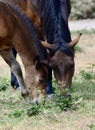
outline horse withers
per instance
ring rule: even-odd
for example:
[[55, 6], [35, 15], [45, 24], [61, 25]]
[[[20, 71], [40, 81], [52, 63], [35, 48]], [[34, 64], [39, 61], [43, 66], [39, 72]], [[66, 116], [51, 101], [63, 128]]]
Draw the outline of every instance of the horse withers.
[[[20, 10], [20, 9], [12, 5], [11, 3], [7, 2], [0, 1], [0, 53], [3, 58], [9, 66], [11, 69], [11, 70], [15, 75], [21, 87], [21, 93], [24, 98], [26, 98], [30, 95], [35, 101], [37, 101], [39, 95], [36, 89], [40, 89], [41, 90], [44, 95], [45, 93], [46, 85], [48, 72], [47, 67], [42, 58], [43, 52], [43, 47], [42, 47], [38, 38], [35, 32], [35, 29], [33, 25], [30, 21]], [[25, 69], [25, 83], [24, 81], [19, 63], [18, 63], [13, 55], [12, 50], [10, 49], [15, 48], [21, 58], [22, 61]], [[29, 90], [29, 94], [27, 90], [27, 89]], [[27, 86], [27, 88], [25, 87]]]

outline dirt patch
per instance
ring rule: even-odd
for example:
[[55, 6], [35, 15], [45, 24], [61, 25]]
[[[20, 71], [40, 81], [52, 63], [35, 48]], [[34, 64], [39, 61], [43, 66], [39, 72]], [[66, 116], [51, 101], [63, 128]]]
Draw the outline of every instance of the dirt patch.
[[82, 50], [82, 52], [76, 52], [75, 57], [75, 64], [76, 62], [75, 67], [75, 72], [80, 72], [78, 71], [83, 70], [87, 69], [87, 68], [92, 66], [92, 64], [95, 64], [95, 56], [94, 58], [95, 54], [95, 44], [94, 43], [95, 39], [95, 35], [87, 35], [83, 34], [78, 44], [81, 48]]

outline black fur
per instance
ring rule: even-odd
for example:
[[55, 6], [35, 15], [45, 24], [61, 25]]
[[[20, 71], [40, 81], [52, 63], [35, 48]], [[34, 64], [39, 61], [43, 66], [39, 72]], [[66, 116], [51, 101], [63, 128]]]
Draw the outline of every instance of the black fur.
[[60, 0], [41, 0], [40, 3], [41, 10], [42, 14], [44, 27], [44, 31], [46, 35], [47, 41], [50, 43], [55, 43], [55, 46], [52, 51], [54, 52], [59, 49], [62, 49], [60, 50], [64, 52], [68, 55], [72, 55], [73, 54], [72, 50], [68, 45], [67, 43], [71, 41], [70, 30], [69, 32], [68, 24], [65, 20], [65, 19], [62, 15], [62, 13], [60, 7]]

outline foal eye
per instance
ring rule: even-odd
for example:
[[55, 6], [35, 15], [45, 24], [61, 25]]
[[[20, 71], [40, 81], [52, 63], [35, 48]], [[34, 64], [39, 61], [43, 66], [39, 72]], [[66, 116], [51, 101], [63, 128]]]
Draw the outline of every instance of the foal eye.
[[45, 79], [44, 78], [40, 78], [39, 80], [39, 84], [43, 83]]

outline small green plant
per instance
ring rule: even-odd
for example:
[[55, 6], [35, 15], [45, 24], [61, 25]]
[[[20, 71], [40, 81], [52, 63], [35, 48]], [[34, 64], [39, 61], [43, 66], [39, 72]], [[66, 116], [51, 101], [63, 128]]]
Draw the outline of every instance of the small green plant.
[[[57, 85], [55, 80], [54, 79], [52, 85], [53, 83], [53, 88], [55, 92], [55, 94], [53, 94], [51, 105], [49, 103], [49, 107], [52, 107], [50, 108], [54, 107], [57, 108], [55, 107], [59, 107], [61, 111], [66, 110], [66, 109], [71, 107], [72, 105], [72, 100], [71, 96], [66, 96], [65, 93], [71, 93], [71, 90], [63, 88], [60, 90], [60, 89]], [[48, 106], [47, 105], [47, 107], [48, 107]]]
[[74, 48], [74, 51], [77, 52], [82, 52], [82, 48], [78, 45], [77, 44]]
[[62, 96], [58, 96], [60, 97], [56, 97], [55, 96], [54, 101], [55, 106], [59, 106], [59, 107], [61, 111], [66, 110], [68, 109], [66, 108], [71, 108], [72, 104], [72, 98], [70, 97]]
[[8, 87], [9, 85], [10, 87], [10, 83], [8, 79], [6, 78], [0, 78], [0, 91], [5, 91]]
[[90, 65], [92, 66], [87, 67], [88, 71], [82, 70], [80, 72], [81, 77], [85, 79], [85, 80], [89, 80], [93, 79], [91, 80], [95, 79], [95, 71], [94, 73], [95, 64]]
[[27, 109], [27, 115], [30, 116], [38, 115], [42, 110], [41, 107], [42, 109], [42, 104], [40, 104], [38, 105], [33, 103], [33, 104], [30, 105]]
[[9, 117], [13, 117], [17, 118], [21, 116], [24, 112], [23, 110], [15, 110], [17, 111], [13, 111], [10, 115], [9, 113]]
[[57, 113], [59, 110], [59, 112], [68, 109], [66, 108], [71, 108], [72, 104], [72, 98], [69, 96], [65, 96], [65, 93], [69, 91], [68, 89], [63, 89], [60, 93], [60, 90], [57, 85], [54, 79], [53, 82], [53, 88], [55, 92], [56, 93], [52, 95], [52, 99], [50, 101], [47, 97], [45, 101], [45, 99], [37, 105], [37, 104], [32, 103], [27, 109], [27, 114], [28, 116], [32, 116], [39, 115], [37, 114], [44, 112], [42, 111], [49, 110], [50, 112], [51, 109], [55, 109], [55, 112], [57, 109]]
[[95, 124], [92, 124], [90, 125], [87, 126], [92, 130], [95, 130]]
[[83, 70], [81, 71], [80, 72], [81, 77], [85, 79], [86, 80], [90, 80], [92, 78], [92, 74], [89, 72], [87, 72]]

